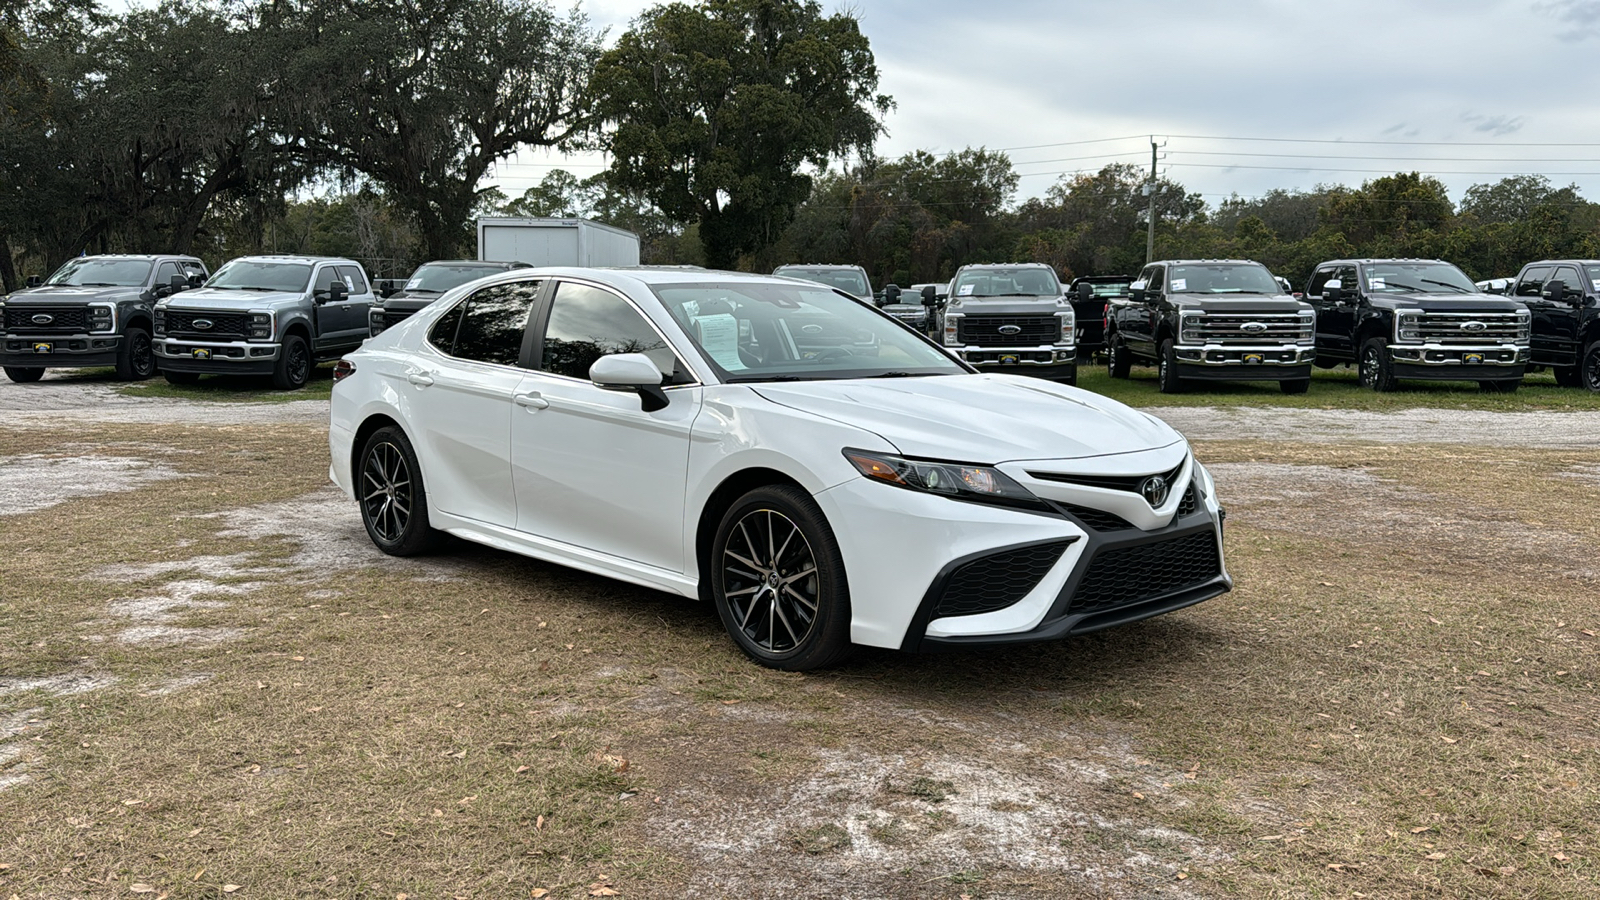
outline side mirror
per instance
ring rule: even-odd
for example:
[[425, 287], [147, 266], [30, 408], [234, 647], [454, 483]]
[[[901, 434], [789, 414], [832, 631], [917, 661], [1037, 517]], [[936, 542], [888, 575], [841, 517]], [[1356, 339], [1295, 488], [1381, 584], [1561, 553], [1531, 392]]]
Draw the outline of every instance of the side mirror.
[[399, 292], [394, 279], [379, 279], [372, 282], [376, 293], [381, 299], [386, 299]]
[[204, 283], [206, 279], [205, 275], [197, 272], [189, 275], [187, 279], [189, 287], [200, 288]]
[[1324, 283], [1322, 290], [1322, 298], [1324, 301], [1336, 303], [1343, 301], [1344, 294], [1342, 286], [1342, 281], [1339, 279], [1331, 279]]
[[1130, 299], [1134, 302], [1144, 302], [1146, 298], [1147, 281], [1140, 280], [1130, 283]]
[[936, 288], [932, 285], [925, 285], [920, 292], [920, 303], [926, 307], [931, 307], [936, 305], [938, 301]]
[[1076, 288], [1077, 298], [1081, 301], [1091, 301], [1095, 299], [1094, 288], [1090, 283], [1084, 282], [1078, 284]]
[[27, 276], [25, 283], [26, 288], [35, 288], [40, 286], [44, 283], [42, 277], [37, 275]]
[[342, 302], [348, 299], [348, 291], [346, 285], [341, 281], [336, 280], [328, 287], [326, 302], [335, 303]]
[[652, 412], [665, 408], [670, 400], [662, 387], [663, 375], [655, 363], [644, 353], [624, 353], [602, 356], [592, 364], [589, 371], [590, 379], [595, 386], [605, 390], [639, 393], [642, 411]]
[[1566, 286], [1563, 280], [1556, 279], [1545, 282], [1542, 289], [1541, 295], [1543, 299], [1555, 302], [1561, 302], [1566, 297]]
[[190, 286], [190, 282], [189, 278], [181, 274], [175, 274], [171, 276], [169, 284], [169, 293], [173, 294], [184, 291]]
[[887, 284], [884, 290], [884, 305], [892, 305], [900, 303], [902, 292], [901, 288], [897, 284]]

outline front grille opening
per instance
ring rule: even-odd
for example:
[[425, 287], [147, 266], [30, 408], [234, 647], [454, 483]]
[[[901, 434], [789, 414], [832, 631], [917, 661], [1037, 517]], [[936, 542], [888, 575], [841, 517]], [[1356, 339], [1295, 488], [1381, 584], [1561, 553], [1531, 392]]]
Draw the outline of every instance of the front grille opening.
[[1190, 535], [1163, 541], [1105, 550], [1095, 555], [1073, 595], [1069, 611], [1074, 614], [1089, 613], [1145, 601], [1210, 581], [1221, 574], [1221, 562], [1214, 533], [1208, 529]]
[[[1043, 481], [1089, 486], [1138, 493], [1140, 485], [1151, 475], [1119, 476], [1106, 476], [1028, 471], [1028, 475]], [[1174, 468], [1164, 473], [1153, 473], [1160, 475], [1170, 484], [1175, 483], [1185, 464], [1181, 463]]]
[[1060, 541], [996, 553], [967, 563], [955, 570], [946, 583], [934, 608], [934, 617], [974, 615], [1003, 609], [1019, 601], [1035, 588], [1060, 558], [1072, 541]]
[[[10, 306], [5, 311], [5, 321], [6, 330], [21, 333], [82, 333], [90, 330], [89, 311], [86, 307], [44, 307]], [[47, 317], [51, 320], [43, 323], [33, 322], [34, 316]]]
[[1186, 490], [1180, 502], [1177, 513], [1177, 517], [1181, 519], [1193, 514], [1198, 507], [1198, 500], [1195, 488], [1191, 482], [1190, 487]]
[[[962, 343], [985, 345], [1035, 345], [1056, 343], [1060, 336], [1060, 320], [1053, 315], [1039, 316], [998, 316], [968, 316], [959, 320], [959, 335]], [[1000, 328], [1013, 325], [1018, 331], [1012, 334], [1001, 333]]]

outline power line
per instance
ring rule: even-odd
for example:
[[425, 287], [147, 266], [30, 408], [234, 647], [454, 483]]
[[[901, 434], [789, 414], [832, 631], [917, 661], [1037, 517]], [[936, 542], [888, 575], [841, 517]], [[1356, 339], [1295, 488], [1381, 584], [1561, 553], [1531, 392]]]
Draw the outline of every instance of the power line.
[[1312, 159], [1349, 160], [1368, 160], [1372, 161], [1387, 160], [1431, 162], [1475, 162], [1538, 163], [1542, 162], [1557, 163], [1573, 162], [1600, 163], [1600, 158], [1580, 158], [1448, 157], [1388, 156], [1361, 156], [1322, 154], [1296, 154], [1258, 153], [1231, 151], [1205, 151], [1176, 149], [1171, 152], [1187, 155]]
[[1266, 142], [1333, 144], [1419, 146], [1475, 146], [1498, 147], [1600, 147], [1600, 142], [1486, 142], [1363, 140], [1293, 138], [1263, 137], [1240, 137], [1169, 134], [1164, 137], [1173, 138], [1204, 140]]
[[[1345, 172], [1387, 174], [1397, 174], [1391, 169], [1372, 169], [1306, 166], [1278, 166], [1217, 164], [1172, 162], [1170, 166], [1227, 169], [1240, 169], [1303, 172]], [[1512, 177], [1520, 175], [1536, 175], [1568, 177], [1600, 176], [1600, 172], [1552, 172], [1432, 170], [1421, 174], [1436, 175], [1470, 175]]]

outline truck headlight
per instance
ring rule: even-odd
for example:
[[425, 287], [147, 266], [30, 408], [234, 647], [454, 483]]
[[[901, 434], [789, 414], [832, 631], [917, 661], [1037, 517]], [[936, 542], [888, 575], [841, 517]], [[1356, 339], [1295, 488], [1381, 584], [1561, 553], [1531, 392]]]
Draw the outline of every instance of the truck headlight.
[[377, 306], [374, 306], [369, 309], [369, 336], [375, 337], [386, 329], [386, 324], [383, 309]]
[[160, 337], [165, 336], [167, 330], [166, 313], [166, 309], [158, 304], [153, 311], [153, 327], [155, 336]]
[[5, 304], [2, 298], [0, 301], [0, 335], [4, 334], [6, 329], [5, 320]]
[[1055, 313], [1059, 320], [1060, 328], [1059, 335], [1055, 343], [1070, 346], [1075, 344], [1076, 337], [1075, 314], [1072, 309], [1068, 308]]
[[271, 340], [273, 333], [273, 316], [269, 313], [251, 313], [249, 324], [249, 340], [256, 341], [266, 341]]
[[1516, 312], [1518, 325], [1517, 338], [1517, 343], [1527, 343], [1531, 342], [1531, 312], [1525, 308]]
[[1195, 313], [1183, 313], [1180, 319], [1180, 330], [1179, 343], [1190, 344], [1200, 344], [1204, 342], [1203, 314]]
[[1302, 345], [1315, 345], [1315, 311], [1301, 311], [1299, 315], [1300, 335], [1297, 342]]
[[959, 323], [962, 317], [960, 314], [947, 314], [944, 319], [943, 338], [945, 346], [958, 346], [960, 342], [958, 335], [958, 329]]
[[1421, 319], [1420, 311], [1407, 311], [1403, 310], [1396, 313], [1396, 342], [1422, 342]]
[[1048, 508], [1046, 504], [1023, 486], [993, 467], [965, 463], [904, 458], [887, 454], [846, 448], [843, 453], [862, 475], [871, 480], [910, 490], [941, 495], [954, 499], [1033, 508]]
[[89, 307], [90, 332], [110, 332], [115, 330], [115, 313], [112, 306], [105, 304], [96, 304]]

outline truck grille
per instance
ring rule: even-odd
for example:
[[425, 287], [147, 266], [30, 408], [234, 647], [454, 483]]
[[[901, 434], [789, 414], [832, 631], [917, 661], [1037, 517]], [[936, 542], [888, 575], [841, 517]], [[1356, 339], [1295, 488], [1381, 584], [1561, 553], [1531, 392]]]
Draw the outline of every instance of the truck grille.
[[[968, 316], [959, 320], [958, 335], [961, 343], [985, 346], [1035, 346], [1056, 343], [1060, 335], [1060, 320], [1053, 315], [1014, 316], [997, 315], [993, 316]], [[1006, 326], [1014, 326], [1021, 330], [1016, 333], [1002, 333], [1000, 329]]]
[[[167, 334], [172, 337], [201, 341], [242, 339], [248, 336], [249, 316], [244, 314], [200, 311], [182, 311], [168, 310], [166, 314]], [[211, 328], [197, 328], [194, 323], [198, 320], [211, 321]]]
[[933, 610], [935, 617], [973, 615], [1002, 609], [1019, 601], [1033, 590], [1060, 558], [1070, 541], [1059, 541], [990, 555], [963, 565], [952, 574]]
[[1200, 343], [1291, 343], [1314, 340], [1314, 319], [1293, 314], [1230, 314], [1211, 314], [1193, 318], [1199, 325]]
[[[88, 309], [84, 307], [12, 307], [5, 309], [5, 330], [12, 333], [59, 334], [86, 333], [89, 329]], [[37, 316], [48, 316], [52, 321], [45, 323], [38, 323], [33, 320]]]
[[1215, 534], [1208, 529], [1174, 539], [1102, 551], [1094, 556], [1072, 598], [1070, 611], [1075, 614], [1093, 612], [1141, 602], [1205, 583], [1222, 574]]
[[[1428, 342], [1469, 345], [1487, 343], [1514, 342], [1527, 339], [1528, 335], [1523, 329], [1521, 317], [1512, 313], [1428, 312], [1414, 317], [1421, 340]], [[1468, 323], [1482, 324], [1481, 329]]]

